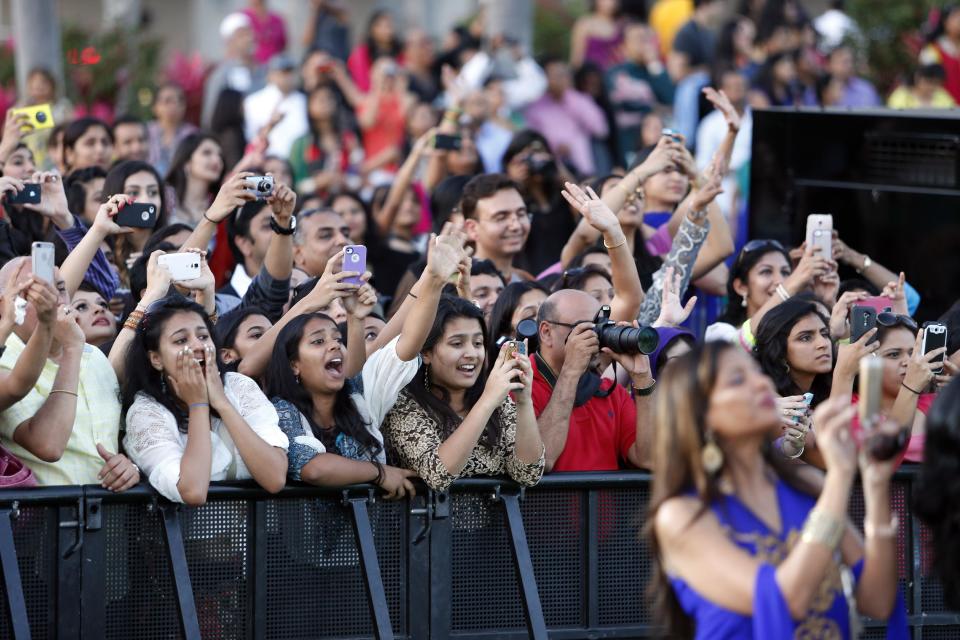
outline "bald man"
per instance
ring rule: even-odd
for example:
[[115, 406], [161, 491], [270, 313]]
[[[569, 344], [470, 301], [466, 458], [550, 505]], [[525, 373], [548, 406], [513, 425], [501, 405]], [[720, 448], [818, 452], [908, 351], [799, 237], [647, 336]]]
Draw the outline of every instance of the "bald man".
[[[540, 307], [538, 318], [540, 349], [532, 357], [534, 372], [532, 399], [546, 453], [546, 471], [601, 471], [635, 467], [649, 467], [653, 426], [652, 413], [654, 382], [647, 356], [640, 354], [616, 354], [606, 350], [601, 354], [598, 336], [592, 328], [601, 304], [586, 292], [568, 289], [555, 292]], [[633, 396], [612, 380], [601, 379], [599, 374], [612, 359], [628, 373], [634, 390]]]
[[[24, 322], [14, 327], [0, 359], [0, 372], [15, 371], [20, 359], [34, 351], [43, 362], [38, 375], [23, 398], [0, 412], [0, 441], [30, 468], [41, 486], [58, 485], [97, 484], [115, 490], [123, 490], [139, 483], [139, 471], [126, 457], [118, 453], [120, 414], [119, 387], [116, 376], [105, 355], [98, 349], [84, 343], [84, 334], [75, 320], [67, 291], [59, 270], [55, 270], [55, 283], [46, 285], [53, 302], [28, 298]], [[22, 288], [26, 282], [35, 282], [29, 258], [16, 258], [0, 269], [0, 281], [6, 287]], [[50, 333], [45, 352], [30, 350], [38, 333]], [[8, 305], [4, 305], [2, 314], [7, 315]]]

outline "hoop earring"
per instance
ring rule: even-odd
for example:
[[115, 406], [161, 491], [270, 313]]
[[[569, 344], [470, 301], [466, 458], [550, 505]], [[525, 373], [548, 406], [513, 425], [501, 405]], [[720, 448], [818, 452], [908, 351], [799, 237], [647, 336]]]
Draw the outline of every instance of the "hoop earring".
[[705, 436], [706, 442], [701, 451], [701, 461], [704, 469], [708, 475], [714, 475], [722, 468], [724, 461], [724, 456], [722, 451], [716, 442], [714, 434], [712, 430], [707, 430]]
[[788, 364], [785, 360], [784, 363], [784, 364], [786, 372], [787, 373], [789, 374], [791, 370], [790, 367], [789, 362]]

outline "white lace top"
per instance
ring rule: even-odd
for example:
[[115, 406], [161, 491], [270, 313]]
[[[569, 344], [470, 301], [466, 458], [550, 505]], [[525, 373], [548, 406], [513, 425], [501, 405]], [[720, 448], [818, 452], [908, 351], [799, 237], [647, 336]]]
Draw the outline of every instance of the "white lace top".
[[[175, 416], [150, 395], [140, 392], [126, 414], [126, 433], [123, 442], [127, 454], [147, 477], [151, 485], [161, 494], [172, 501], [183, 502], [177, 487], [180, 474], [180, 464], [187, 442], [187, 434], [179, 431]], [[255, 433], [270, 445], [287, 450], [289, 441], [279, 427], [277, 411], [253, 379], [233, 372], [225, 374], [224, 387], [226, 397]], [[211, 416], [211, 438], [212, 452], [211, 481], [250, 479], [250, 474], [228, 432], [219, 418]]]

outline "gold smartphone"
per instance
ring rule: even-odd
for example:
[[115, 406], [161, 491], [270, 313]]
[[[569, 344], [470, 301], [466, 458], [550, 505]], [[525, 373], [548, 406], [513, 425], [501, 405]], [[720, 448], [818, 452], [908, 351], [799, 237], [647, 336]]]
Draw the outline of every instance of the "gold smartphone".
[[880, 412], [880, 406], [882, 391], [883, 365], [882, 360], [878, 357], [870, 355], [861, 358], [859, 372], [859, 386], [858, 411], [861, 426], [865, 432], [873, 429]]
[[25, 114], [28, 119], [23, 131], [33, 131], [53, 128], [55, 124], [50, 104], [42, 104], [12, 109], [15, 114]]

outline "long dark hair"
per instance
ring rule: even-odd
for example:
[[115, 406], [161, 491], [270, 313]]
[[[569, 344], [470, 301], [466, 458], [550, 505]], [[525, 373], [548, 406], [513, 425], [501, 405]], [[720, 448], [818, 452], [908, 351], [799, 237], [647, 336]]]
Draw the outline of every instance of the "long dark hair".
[[[676, 359], [662, 373], [659, 390], [656, 395], [652, 493], [644, 531], [654, 559], [654, 572], [648, 591], [658, 618], [666, 627], [666, 638], [691, 638], [694, 631], [693, 622], [681, 607], [665, 569], [654, 525], [659, 508], [668, 500], [692, 491], [701, 504], [695, 519], [701, 517], [720, 496], [720, 474], [709, 475], [703, 467], [701, 453], [706, 441], [706, 416], [711, 396], [720, 371], [720, 360], [725, 353], [740, 348], [727, 342], [715, 341], [696, 345], [691, 352]], [[769, 447], [765, 447], [761, 454], [778, 476], [798, 490], [816, 496], [820, 492], [808, 483], [780, 456], [772, 455]]]
[[497, 341], [502, 337], [514, 337], [514, 328], [511, 324], [512, 317], [523, 295], [534, 290], [538, 290], [549, 296], [549, 289], [538, 281], [521, 281], [508, 284], [499, 295], [491, 311], [488, 331], [490, 340], [487, 346], [487, 362], [494, 362], [499, 352]]
[[[787, 361], [787, 345], [790, 332], [800, 320], [810, 315], [815, 315], [829, 329], [829, 319], [824, 316], [815, 302], [801, 298], [791, 298], [773, 308], [765, 314], [756, 331], [756, 345], [754, 353], [764, 373], [773, 380], [778, 394], [782, 396], [799, 395], [805, 392], [796, 385], [790, 374]], [[815, 375], [810, 391], [814, 396], [814, 405], [830, 396], [832, 373]], [[831, 341], [831, 350], [834, 365], [836, 361], [836, 345]]]
[[960, 608], [960, 545], [956, 544], [960, 535], [960, 476], [957, 472], [960, 461], [960, 378], [955, 378], [946, 388], [941, 391], [932, 405], [927, 416], [923, 461], [913, 487], [914, 512], [930, 529], [932, 536], [931, 546], [934, 553], [934, 570], [943, 584], [943, 591], [947, 606], [952, 609]]
[[[188, 416], [178, 405], [174, 398], [172, 389], [168, 390], [162, 378], [164, 374], [154, 368], [150, 360], [149, 351], [158, 351], [160, 337], [167, 322], [174, 316], [181, 313], [195, 313], [201, 317], [213, 342], [214, 338], [213, 325], [202, 306], [180, 294], [172, 294], [150, 305], [136, 332], [124, 358], [125, 374], [121, 389], [122, 415], [125, 416], [139, 392], [147, 393], [175, 416], [180, 432], [187, 433]], [[215, 355], [221, 379], [225, 376], [223, 365], [218, 355]]]
[[92, 166], [83, 169], [79, 169], [71, 172], [64, 178], [64, 187], [66, 195], [68, 210], [77, 216], [83, 218], [87, 194], [87, 185], [92, 181], [99, 178], [105, 178], [108, 174], [103, 168], [96, 166]]
[[[385, 9], [380, 9], [373, 12], [368, 22], [365, 32], [365, 42], [367, 46], [369, 58], [371, 65], [381, 56], [396, 57], [402, 52], [402, 44], [395, 33], [389, 47], [385, 50], [381, 50], [372, 36], [372, 29], [374, 24], [382, 17], [388, 17], [393, 18], [391, 12]], [[396, 26], [394, 22], [394, 30]]]
[[[313, 435], [319, 440], [323, 440], [325, 429], [313, 419], [313, 403], [311, 395], [298, 380], [292, 369], [291, 363], [299, 359], [299, 344], [303, 337], [307, 324], [313, 319], [322, 319], [337, 327], [333, 319], [322, 313], [311, 313], [298, 316], [292, 320], [282, 329], [277, 337], [270, 362], [264, 377], [266, 383], [265, 390], [267, 397], [284, 399], [292, 403], [307, 420]], [[367, 429], [367, 425], [351, 397], [351, 387], [345, 383], [341, 389], [337, 391], [333, 410], [336, 429], [357, 441], [371, 457], [377, 456], [382, 450], [382, 445]]]
[[[222, 156], [222, 146], [217, 136], [209, 132], [201, 131], [188, 134], [177, 146], [170, 164], [166, 177], [166, 181], [175, 191], [178, 202], [182, 202], [185, 196], [187, 181], [185, 166], [199, 146], [206, 140], [210, 140], [216, 143], [221, 149]], [[220, 188], [226, 168], [226, 163], [224, 162], [221, 174], [215, 182], [210, 184], [209, 195], [215, 195]]]
[[[448, 438], [461, 423], [461, 419], [450, 406], [450, 397], [447, 390], [431, 382], [431, 388], [439, 391], [441, 398], [437, 396], [424, 385], [428, 374], [427, 365], [421, 364], [417, 374], [405, 389], [438, 425], [442, 440]], [[474, 304], [458, 297], [443, 295], [439, 303], [434, 323], [423, 347], [423, 352], [434, 348], [440, 340], [448, 323], [459, 318], [476, 319], [481, 329], [485, 346], [489, 343], [489, 339], [482, 313]], [[499, 408], [489, 418], [479, 442], [492, 448], [498, 445], [503, 426], [501, 412]], [[485, 357], [480, 375], [472, 387], [466, 391], [464, 399], [465, 410], [470, 411], [483, 393], [489, 369], [489, 363]]]
[[112, 145], [114, 139], [111, 129], [107, 123], [95, 117], [83, 117], [72, 121], [66, 126], [64, 130], [62, 146], [64, 162], [66, 158], [66, 149], [73, 151], [78, 140], [90, 129], [98, 126], [104, 129]]
[[750, 271], [762, 258], [771, 253], [779, 253], [784, 256], [788, 266], [792, 265], [789, 255], [783, 247], [774, 241], [758, 241], [753, 242], [765, 242], [769, 243], [752, 250], [749, 243], [742, 248], [728, 274], [727, 291], [727, 305], [723, 314], [718, 318], [718, 322], [728, 323], [738, 328], [747, 320], [746, 309], [743, 305], [744, 298], [737, 293], [734, 287], [734, 283], [738, 278], [743, 284], [748, 284], [748, 275]]

